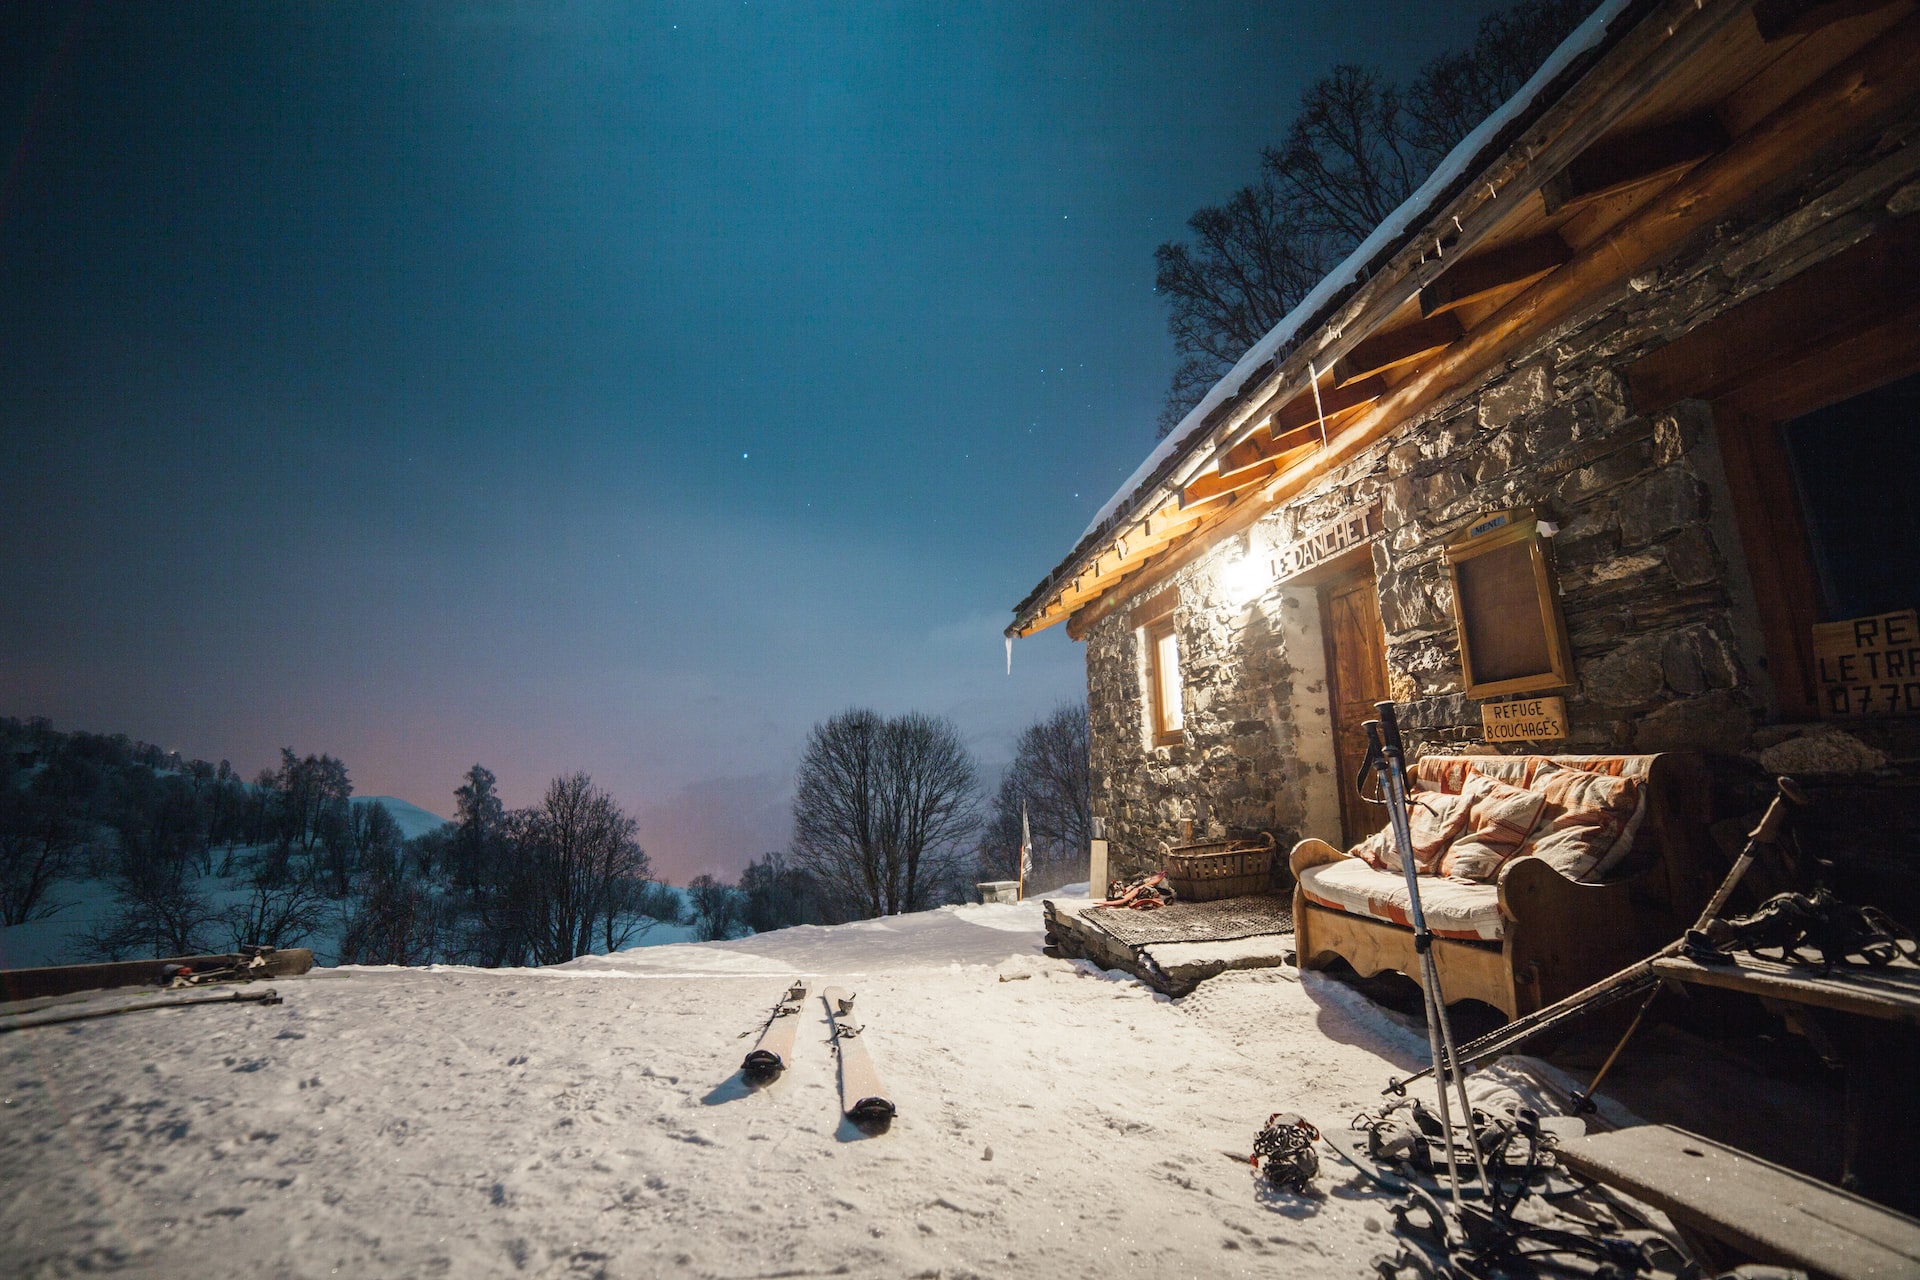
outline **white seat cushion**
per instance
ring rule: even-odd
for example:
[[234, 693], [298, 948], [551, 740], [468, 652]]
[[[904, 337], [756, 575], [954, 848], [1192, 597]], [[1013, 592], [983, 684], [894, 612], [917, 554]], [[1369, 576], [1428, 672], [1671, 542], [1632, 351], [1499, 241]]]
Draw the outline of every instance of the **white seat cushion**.
[[[1307, 900], [1322, 906], [1411, 928], [1410, 900], [1403, 873], [1376, 870], [1360, 859], [1349, 857], [1331, 863], [1309, 867], [1301, 872], [1299, 886]], [[1436, 936], [1460, 940], [1498, 941], [1503, 936], [1503, 923], [1498, 906], [1498, 889], [1494, 884], [1468, 882], [1441, 877], [1422, 876], [1418, 878], [1421, 901], [1428, 926]]]

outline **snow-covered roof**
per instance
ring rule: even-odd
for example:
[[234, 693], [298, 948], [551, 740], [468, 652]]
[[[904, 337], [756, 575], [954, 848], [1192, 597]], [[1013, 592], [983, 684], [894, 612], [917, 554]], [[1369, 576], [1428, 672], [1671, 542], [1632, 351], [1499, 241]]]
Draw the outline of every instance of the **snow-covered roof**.
[[1431, 175], [1303, 299], [1291, 312], [1243, 355], [1145, 459], [1095, 515], [1072, 552], [1017, 609], [1022, 614], [1107, 531], [1177, 469], [1179, 462], [1208, 443], [1209, 425], [1217, 411], [1263, 380], [1257, 374], [1294, 349], [1324, 324], [1339, 305], [1480, 172], [1503, 154], [1517, 131], [1560, 97], [1589, 60], [1630, 24], [1617, 22], [1638, 0], [1606, 0], [1562, 42], [1522, 88], [1456, 145]]

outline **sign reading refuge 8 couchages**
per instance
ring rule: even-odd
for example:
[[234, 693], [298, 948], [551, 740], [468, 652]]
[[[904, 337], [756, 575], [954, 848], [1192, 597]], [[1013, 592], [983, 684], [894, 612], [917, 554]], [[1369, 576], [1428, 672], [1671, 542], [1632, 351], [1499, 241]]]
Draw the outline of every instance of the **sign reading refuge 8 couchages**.
[[1563, 739], [1568, 735], [1564, 697], [1551, 696], [1482, 703], [1483, 737], [1488, 742], [1542, 741]]
[[1920, 714], [1920, 615], [1910, 610], [1812, 626], [1813, 643], [1822, 712], [1829, 717]]

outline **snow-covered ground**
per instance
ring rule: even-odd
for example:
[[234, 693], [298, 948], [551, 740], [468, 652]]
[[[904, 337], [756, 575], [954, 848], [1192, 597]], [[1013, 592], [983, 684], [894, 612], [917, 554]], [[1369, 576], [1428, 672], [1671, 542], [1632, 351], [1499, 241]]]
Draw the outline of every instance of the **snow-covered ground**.
[[[34, 1278], [93, 1272], [194, 1277], [465, 1276], [1359, 1276], [1389, 1244], [1385, 1203], [1331, 1165], [1317, 1199], [1268, 1192], [1240, 1158], [1270, 1111], [1295, 1110], [1335, 1129], [1376, 1100], [1387, 1076], [1422, 1058], [1420, 1037], [1337, 982], [1289, 969], [1223, 975], [1176, 1002], [1118, 975], [1042, 956], [1040, 903], [956, 907], [839, 927], [800, 927], [733, 942], [652, 947], [541, 970], [338, 969], [279, 983], [284, 1005], [149, 1012], [0, 1035], [0, 1271]], [[874, 1061], [900, 1112], [890, 1132], [869, 1137], [842, 1120], [820, 989], [829, 982], [855, 989]], [[736, 1069], [765, 1013], [796, 974], [812, 986], [791, 1070], [764, 1092], [745, 1089]]]

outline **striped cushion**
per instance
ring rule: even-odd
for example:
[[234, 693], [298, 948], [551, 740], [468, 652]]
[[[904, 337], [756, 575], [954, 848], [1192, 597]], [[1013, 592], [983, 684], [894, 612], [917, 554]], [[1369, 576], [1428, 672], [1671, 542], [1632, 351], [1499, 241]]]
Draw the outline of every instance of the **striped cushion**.
[[1522, 853], [1540, 857], [1566, 877], [1577, 880], [1596, 877], [1625, 853], [1637, 826], [1635, 818], [1644, 808], [1644, 786], [1635, 778], [1607, 776], [1583, 770], [1564, 768], [1546, 760], [1536, 772], [1530, 789], [1542, 795], [1545, 802], [1538, 824]]
[[[1438, 791], [1414, 791], [1409, 797], [1409, 824], [1417, 872], [1431, 875], [1449, 846], [1466, 828], [1469, 812], [1467, 798]], [[1350, 852], [1376, 869], [1399, 873], [1402, 869], [1397, 840], [1391, 824], [1357, 844]]]
[[[1377, 870], [1360, 859], [1351, 857], [1304, 869], [1299, 877], [1299, 890], [1309, 902], [1331, 909], [1411, 928], [1410, 901], [1403, 873]], [[1496, 885], [1427, 876], [1419, 877], [1421, 900], [1428, 926], [1436, 936], [1459, 940], [1488, 941], [1501, 939], [1503, 928]]]
[[1484, 883], [1493, 882], [1503, 864], [1523, 852], [1523, 846], [1540, 816], [1546, 797], [1475, 772], [1465, 780], [1460, 795], [1470, 809], [1465, 832], [1449, 846], [1440, 861], [1439, 872], [1448, 877]]

